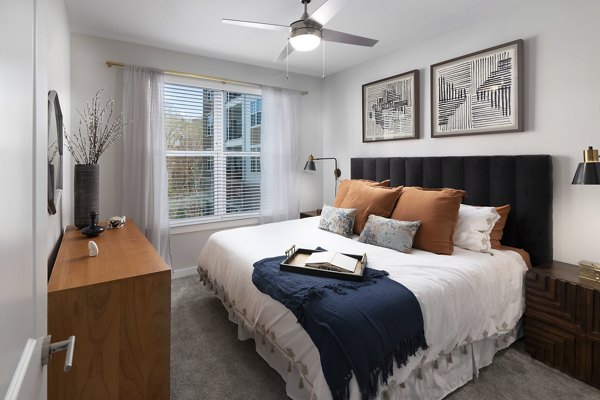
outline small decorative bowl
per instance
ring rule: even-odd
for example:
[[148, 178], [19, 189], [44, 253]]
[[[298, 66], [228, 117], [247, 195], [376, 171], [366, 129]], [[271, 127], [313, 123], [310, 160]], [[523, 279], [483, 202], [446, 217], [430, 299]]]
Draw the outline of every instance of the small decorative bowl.
[[104, 228], [98, 225], [92, 225], [94, 226], [89, 226], [81, 229], [80, 232], [89, 238], [98, 236], [98, 235], [104, 231]]

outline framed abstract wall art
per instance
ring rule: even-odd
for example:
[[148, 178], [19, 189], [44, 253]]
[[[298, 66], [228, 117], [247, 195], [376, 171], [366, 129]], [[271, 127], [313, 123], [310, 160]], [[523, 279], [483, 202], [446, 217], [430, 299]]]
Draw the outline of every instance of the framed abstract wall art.
[[413, 139], [419, 137], [419, 70], [414, 70], [362, 85], [362, 98], [363, 142], [369, 142], [404, 139]]
[[430, 70], [431, 84], [431, 117], [432, 137], [446, 137], [451, 136], [523, 131], [523, 40], [518, 40], [432, 65]]

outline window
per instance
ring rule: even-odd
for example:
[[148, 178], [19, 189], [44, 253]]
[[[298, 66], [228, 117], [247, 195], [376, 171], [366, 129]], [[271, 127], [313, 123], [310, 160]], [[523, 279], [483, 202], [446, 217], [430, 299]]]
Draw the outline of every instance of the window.
[[260, 204], [260, 146], [261, 96], [256, 94], [227, 91], [192, 85], [167, 82], [164, 91], [166, 150], [168, 177], [169, 213], [172, 222], [212, 222], [216, 220], [258, 215]]
[[262, 99], [258, 99], [254, 100], [251, 104], [251, 125], [252, 127], [261, 125], [261, 117]]

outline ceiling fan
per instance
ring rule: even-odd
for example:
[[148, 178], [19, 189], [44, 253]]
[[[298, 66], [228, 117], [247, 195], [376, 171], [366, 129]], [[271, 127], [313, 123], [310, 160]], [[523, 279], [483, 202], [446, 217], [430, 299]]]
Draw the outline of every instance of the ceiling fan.
[[248, 27], [271, 30], [288, 32], [290, 35], [289, 40], [292, 48], [285, 47], [274, 61], [283, 61], [294, 49], [298, 51], [309, 51], [314, 49], [320, 44], [321, 40], [370, 47], [374, 46], [378, 41], [373, 39], [323, 28], [336, 14], [348, 4], [350, 0], [329, 0], [324, 3], [315, 11], [310, 16], [307, 11], [307, 6], [312, 0], [300, 0], [304, 7], [304, 12], [298, 21], [292, 22], [289, 26], [240, 20], [236, 20], [223, 18], [221, 22], [224, 23]]

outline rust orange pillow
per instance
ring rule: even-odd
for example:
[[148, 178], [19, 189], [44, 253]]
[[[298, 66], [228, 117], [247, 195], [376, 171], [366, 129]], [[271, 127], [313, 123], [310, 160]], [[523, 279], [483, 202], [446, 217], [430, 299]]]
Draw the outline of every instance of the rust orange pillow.
[[348, 192], [350, 188], [355, 185], [366, 185], [376, 187], [389, 187], [390, 183], [390, 179], [380, 182], [363, 179], [345, 179], [340, 182], [334, 202], [333, 207], [340, 208], [342, 203]]
[[356, 209], [354, 228], [354, 233], [359, 234], [361, 233], [368, 219], [371, 214], [387, 218], [391, 215], [395, 205], [402, 192], [402, 187], [389, 188], [385, 187], [378, 187], [361, 184], [350, 186], [350, 188], [342, 203], [341, 208], [352, 208]]
[[414, 238], [413, 247], [435, 253], [448, 255], [452, 254], [454, 249], [453, 236], [458, 217], [458, 213], [462, 199], [465, 194], [463, 190], [451, 189], [429, 190], [418, 187], [405, 187], [392, 213], [391, 218], [404, 221], [421, 221], [421, 225]]
[[511, 207], [508, 203], [507, 205], [496, 207], [496, 210], [500, 216], [500, 219], [496, 223], [493, 228], [490, 234], [490, 241], [492, 249], [501, 249], [502, 245], [501, 240], [503, 236], [503, 231], [506, 224], [509, 212], [510, 212]]

